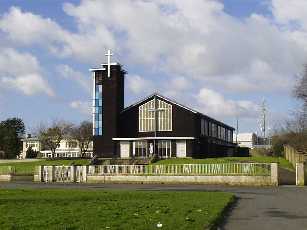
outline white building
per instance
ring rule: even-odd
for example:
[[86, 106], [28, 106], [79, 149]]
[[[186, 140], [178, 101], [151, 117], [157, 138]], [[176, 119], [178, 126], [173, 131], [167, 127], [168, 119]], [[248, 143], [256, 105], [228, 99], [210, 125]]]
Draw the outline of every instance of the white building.
[[267, 149], [271, 148], [271, 139], [269, 138], [265, 138], [257, 136], [255, 133], [239, 133], [237, 139], [235, 134], [234, 136], [235, 140], [237, 140], [239, 146], [242, 147], [247, 147], [251, 149], [256, 148], [267, 148]]
[[40, 152], [41, 148], [41, 144], [37, 137], [31, 137], [31, 135], [28, 135], [28, 137], [21, 140], [23, 144], [22, 152], [19, 154], [18, 158], [21, 159], [25, 159], [26, 157], [26, 151], [31, 147], [33, 151]]
[[254, 147], [257, 143], [257, 139], [258, 139], [256, 134], [254, 133], [239, 133], [237, 137], [236, 138], [236, 134], [234, 137], [235, 139], [233, 140], [237, 140], [239, 146], [242, 147], [247, 147], [253, 149]]
[[[54, 154], [49, 150], [43, 149], [41, 144], [38, 138], [36, 137], [30, 137], [22, 139], [23, 144], [23, 148], [21, 154], [20, 152], [19, 158], [24, 159], [26, 158], [26, 152], [29, 147], [31, 147], [35, 151], [40, 152], [39, 156], [42, 158], [80, 158], [82, 154], [81, 155], [81, 150], [80, 150], [78, 141], [70, 139], [62, 139], [60, 143]], [[85, 157], [92, 157], [93, 155], [93, 143], [91, 142], [88, 150]]]

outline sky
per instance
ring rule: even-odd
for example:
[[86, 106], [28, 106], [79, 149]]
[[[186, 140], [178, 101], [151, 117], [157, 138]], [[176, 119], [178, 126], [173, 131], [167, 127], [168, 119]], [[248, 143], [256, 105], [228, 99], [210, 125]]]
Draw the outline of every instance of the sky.
[[259, 132], [260, 104], [265, 99], [268, 112], [268, 125], [271, 131], [288, 119], [299, 104], [293, 97], [292, 92], [307, 60], [307, 0], [229, 0], [225, 1], [205, 0], [184, 1], [180, 0], [120, 0], [116, 1], [100, 0], [68, 1], [50, 0], [41, 1], [31, 0], [0, 0], [0, 121], [12, 117], [19, 117], [23, 119], [29, 132], [42, 124], [50, 123], [54, 120], [65, 120], [75, 123], [85, 120], [91, 120], [91, 75], [88, 69], [106, 62], [105, 52], [110, 48], [113, 53], [113, 61], [120, 62], [128, 73], [125, 79], [125, 105], [127, 106], [155, 92], [159, 93], [176, 101], [235, 127], [238, 118], [240, 132]]

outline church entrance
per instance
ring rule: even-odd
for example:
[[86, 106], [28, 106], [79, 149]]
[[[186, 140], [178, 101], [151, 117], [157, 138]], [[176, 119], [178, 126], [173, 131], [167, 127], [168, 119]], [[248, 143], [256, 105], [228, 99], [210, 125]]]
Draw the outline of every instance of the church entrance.
[[160, 158], [170, 158], [171, 156], [171, 141], [169, 140], [160, 140], [159, 139], [157, 148], [158, 152], [157, 150], [158, 156]]

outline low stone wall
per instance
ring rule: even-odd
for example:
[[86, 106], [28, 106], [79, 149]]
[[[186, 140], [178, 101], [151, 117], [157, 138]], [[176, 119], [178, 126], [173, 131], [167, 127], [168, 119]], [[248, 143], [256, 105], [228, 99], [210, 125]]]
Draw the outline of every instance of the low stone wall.
[[305, 163], [296, 163], [296, 185], [301, 186], [307, 185], [307, 164]]
[[279, 184], [274, 180], [272, 180], [271, 176], [150, 176], [118, 175], [114, 175], [110, 176], [107, 175], [103, 176], [87, 176], [87, 183], [176, 183], [199, 184], [225, 185], [254, 186], [276, 186]]
[[33, 178], [34, 182], [41, 182], [41, 175], [39, 174], [34, 174], [34, 177]]
[[11, 181], [11, 175], [0, 175], [0, 182], [7, 182]]
[[157, 165], [159, 166], [134, 165], [122, 166], [118, 165], [78, 166], [39, 166], [34, 177], [34, 181], [50, 183], [55, 182], [60, 182], [69, 183], [73, 182], [86, 183], [184, 183], [233, 185], [258, 186], [278, 186], [278, 163], [264, 164], [245, 163], [243, 164], [218, 164], [196, 165], [191, 164], [185, 165]]
[[[225, 185], [264, 186], [278, 186], [278, 163], [270, 163], [270, 175], [206, 175], [137, 175], [129, 174], [123, 175], [117, 174], [109, 175], [111, 174], [91, 175], [87, 175], [87, 183], [177, 183], [206, 184]], [[115, 169], [115, 171], [119, 169]]]
[[11, 181], [33, 181], [33, 175], [11, 175]]
[[292, 163], [293, 167], [296, 167], [296, 163], [303, 163], [307, 161], [307, 153], [299, 151], [298, 151], [294, 148], [288, 145], [285, 145], [284, 148], [284, 156], [288, 161]]
[[33, 176], [29, 175], [0, 175], [0, 182], [4, 182], [17, 181], [33, 181]]

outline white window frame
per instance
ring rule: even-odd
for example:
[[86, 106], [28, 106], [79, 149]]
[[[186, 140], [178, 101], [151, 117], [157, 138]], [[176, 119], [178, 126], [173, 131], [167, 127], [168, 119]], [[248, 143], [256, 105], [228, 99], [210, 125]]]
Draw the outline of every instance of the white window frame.
[[[158, 143], [158, 156], [161, 158], [171, 158], [172, 154], [172, 145], [171, 140], [159, 140]], [[161, 155], [160, 153], [160, 149], [162, 149], [161, 151]], [[165, 149], [165, 153], [164, 151]]]
[[[139, 132], [145, 132], [166, 131], [172, 131], [172, 106], [171, 104], [161, 100], [157, 99], [153, 99], [149, 101], [140, 106], [139, 107], [139, 113], [138, 117], [139, 125]], [[158, 123], [158, 127], [156, 127], [156, 122]], [[157, 107], [156, 109], [156, 105], [157, 103]]]
[[[134, 154], [135, 154], [134, 156], [138, 158], [144, 158], [148, 157], [148, 145], [147, 141], [135, 141], [133, 146], [134, 148]], [[141, 151], [139, 150], [142, 149]]]

